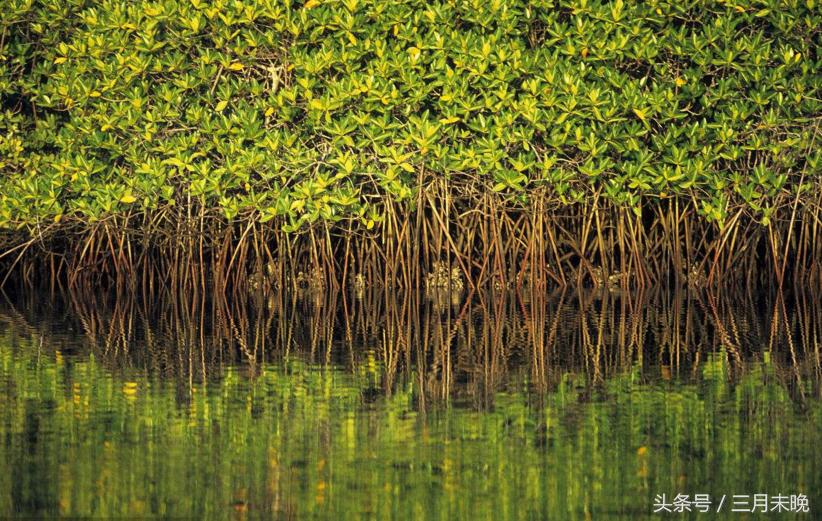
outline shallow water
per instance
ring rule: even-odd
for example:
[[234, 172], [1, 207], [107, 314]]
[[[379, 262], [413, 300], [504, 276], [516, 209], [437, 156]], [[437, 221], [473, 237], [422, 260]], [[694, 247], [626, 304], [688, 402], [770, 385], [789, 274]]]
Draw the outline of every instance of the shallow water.
[[822, 508], [822, 392], [820, 388], [821, 307], [811, 299], [626, 296], [605, 293], [546, 297], [506, 294], [470, 299], [331, 296], [210, 303], [166, 301], [162, 305], [112, 298], [10, 298], [0, 308], [0, 516], [43, 516], [337, 519], [642, 519], [702, 517], [694, 503], [691, 514], [654, 513], [664, 493], [669, 504], [677, 494], [708, 494], [711, 516], [738, 520], [762, 515], [730, 511], [735, 507], [753, 507], [754, 494], [768, 494], [769, 509], [793, 494], [795, 510], [805, 497], [811, 512], [795, 516], [811, 520]]

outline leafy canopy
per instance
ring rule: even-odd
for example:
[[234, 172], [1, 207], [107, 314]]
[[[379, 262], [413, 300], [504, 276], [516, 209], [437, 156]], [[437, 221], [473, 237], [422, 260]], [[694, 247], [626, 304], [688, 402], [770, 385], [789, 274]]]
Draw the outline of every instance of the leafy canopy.
[[741, 207], [766, 223], [783, 196], [819, 182], [821, 147], [813, 145], [820, 117], [820, 9], [815, 0], [661, 1], [640, 2], [475, 0], [448, 1], [312, 0], [297, 2], [278, 0], [3, 0], [0, 28], [0, 228], [24, 227], [72, 216], [90, 222], [118, 212], [151, 211], [193, 201], [232, 219], [252, 214], [264, 221], [280, 216], [292, 231], [307, 223], [354, 218], [370, 228], [379, 217], [379, 202], [389, 199], [411, 205], [422, 176], [444, 176], [470, 193], [493, 191], [522, 200], [530, 188], [543, 187], [561, 204], [577, 203], [597, 191], [617, 205], [638, 209], [646, 201], [674, 196], [694, 199], [707, 219], [722, 220], [732, 206]]

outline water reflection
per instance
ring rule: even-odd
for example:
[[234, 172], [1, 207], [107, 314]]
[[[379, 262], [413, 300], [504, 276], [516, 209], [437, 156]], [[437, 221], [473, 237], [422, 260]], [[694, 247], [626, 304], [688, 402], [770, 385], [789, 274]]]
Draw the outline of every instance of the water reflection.
[[687, 295], [626, 295], [610, 292], [533, 295], [508, 292], [456, 300], [371, 292], [359, 297], [330, 293], [314, 298], [261, 297], [195, 301], [99, 297], [8, 299], [0, 308], [0, 457], [9, 470], [0, 474], [0, 516], [31, 515], [240, 517], [245, 518], [582, 519], [650, 517], [655, 494], [808, 494], [812, 508], [821, 507], [822, 465], [814, 453], [822, 437], [819, 341], [822, 337], [822, 309], [815, 299], [752, 296], [727, 298]]

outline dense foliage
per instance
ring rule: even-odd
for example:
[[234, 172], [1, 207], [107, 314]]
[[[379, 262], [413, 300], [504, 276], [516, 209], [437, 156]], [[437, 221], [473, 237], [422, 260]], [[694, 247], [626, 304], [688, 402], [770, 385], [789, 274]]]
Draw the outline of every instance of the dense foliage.
[[93, 221], [118, 213], [177, 207], [219, 210], [228, 220], [253, 214], [263, 222], [281, 215], [288, 231], [313, 221], [353, 218], [370, 229], [387, 198], [414, 206], [416, 190], [432, 178], [444, 178], [468, 194], [500, 192], [512, 203], [524, 201], [531, 189], [542, 186], [559, 205], [580, 201], [595, 193], [622, 207], [638, 208], [659, 198], [679, 197], [692, 201], [709, 220], [723, 220], [731, 208], [742, 208], [766, 225], [777, 206], [790, 202], [801, 183], [806, 191], [818, 184], [822, 152], [815, 137], [822, 112], [819, 50], [822, 15], [816, 0], [659, 1], [641, 2], [473, 0], [450, 1], [290, 0], [1, 0], [0, 29], [0, 227], [34, 227], [42, 222]]

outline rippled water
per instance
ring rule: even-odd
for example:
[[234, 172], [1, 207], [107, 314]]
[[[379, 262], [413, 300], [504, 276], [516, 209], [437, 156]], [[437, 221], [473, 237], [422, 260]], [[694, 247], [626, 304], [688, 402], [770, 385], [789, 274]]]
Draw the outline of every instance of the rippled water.
[[725, 495], [719, 516], [742, 520], [759, 514], [731, 513], [732, 495], [806, 496], [811, 513], [798, 516], [809, 520], [822, 510], [822, 401], [820, 359], [822, 308], [815, 300], [754, 297], [633, 296], [591, 293], [542, 296], [508, 294], [458, 299], [387, 295], [277, 297], [215, 302], [145, 301], [91, 297], [10, 299], [0, 307], [0, 516], [44, 516], [332, 519], [654, 519], [689, 515], [653, 513], [661, 496], [709, 494], [713, 515]]

